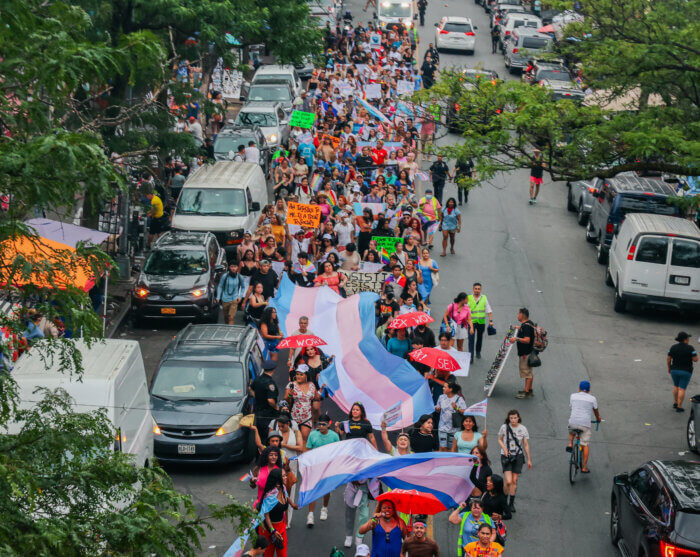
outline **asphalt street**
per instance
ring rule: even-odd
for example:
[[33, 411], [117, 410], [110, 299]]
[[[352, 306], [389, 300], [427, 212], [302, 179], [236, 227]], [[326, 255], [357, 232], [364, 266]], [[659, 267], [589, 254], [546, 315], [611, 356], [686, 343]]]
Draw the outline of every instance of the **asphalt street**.
[[[531, 318], [549, 331], [549, 347], [542, 355], [543, 366], [535, 370], [534, 398], [522, 401], [512, 398], [523, 386], [512, 354], [489, 403], [488, 433], [489, 451], [495, 473], [501, 473], [496, 434], [509, 409], [518, 408], [530, 433], [533, 468], [522, 473], [516, 504], [517, 512], [508, 526], [508, 556], [565, 555], [577, 557], [618, 555], [608, 536], [610, 491], [613, 474], [630, 470], [650, 459], [690, 458], [684, 438], [687, 415], [672, 411], [671, 383], [665, 368], [665, 353], [680, 329], [698, 336], [697, 322], [652, 310], [639, 310], [623, 315], [613, 312], [613, 293], [604, 283], [604, 267], [596, 263], [593, 247], [584, 240], [584, 230], [566, 210], [566, 185], [545, 180], [537, 205], [528, 205], [528, 172], [522, 170], [498, 177], [474, 190], [462, 212], [463, 226], [457, 242], [457, 255], [441, 258], [434, 249], [442, 280], [434, 292], [432, 310], [437, 321], [458, 291], [469, 292], [474, 281], [481, 281], [493, 309], [498, 335], [486, 339], [482, 359], [475, 362], [468, 377], [461, 381], [468, 404], [482, 400], [485, 376], [508, 324], [515, 323], [518, 307], [529, 307]], [[568, 455], [564, 450], [567, 438], [568, 400], [581, 379], [590, 379], [604, 422], [591, 443], [590, 475], [568, 484]], [[441, 53], [441, 67], [478, 64], [508, 76], [500, 55], [491, 55], [488, 20], [481, 6], [466, 0], [445, 3], [429, 2], [425, 27], [420, 28], [421, 54], [435, 35], [433, 24], [446, 15], [469, 16], [478, 27], [476, 55]], [[222, 469], [168, 468], [178, 489], [190, 494], [198, 508], [205, 512], [207, 504], [228, 502], [227, 493], [242, 501], [253, 501], [253, 491], [238, 479], [249, 469], [243, 464]], [[319, 522], [317, 509], [315, 529], [305, 528], [306, 511], [295, 512], [289, 539], [289, 556], [326, 557], [334, 545], [341, 547], [344, 539], [342, 489], [332, 495], [328, 522]], [[175, 323], [143, 328], [124, 327], [121, 337], [139, 339], [150, 375], [168, 341], [182, 324]], [[221, 555], [236, 536], [229, 526], [222, 525], [206, 535], [201, 555]], [[444, 555], [456, 555], [457, 532], [442, 514], [435, 519], [433, 531]], [[346, 3], [357, 21], [366, 22], [370, 12], [362, 13], [363, 1]], [[457, 196], [454, 184], [448, 184], [444, 197]], [[459, 142], [459, 136], [446, 135], [441, 144]], [[283, 386], [284, 370], [278, 370], [278, 383]]]

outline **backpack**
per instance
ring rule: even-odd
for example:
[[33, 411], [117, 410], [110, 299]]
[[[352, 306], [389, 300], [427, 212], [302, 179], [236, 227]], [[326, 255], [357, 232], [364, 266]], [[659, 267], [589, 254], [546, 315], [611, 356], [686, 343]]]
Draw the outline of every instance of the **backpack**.
[[534, 333], [533, 350], [539, 353], [543, 352], [548, 346], [547, 331], [542, 327], [537, 324], [532, 323]]

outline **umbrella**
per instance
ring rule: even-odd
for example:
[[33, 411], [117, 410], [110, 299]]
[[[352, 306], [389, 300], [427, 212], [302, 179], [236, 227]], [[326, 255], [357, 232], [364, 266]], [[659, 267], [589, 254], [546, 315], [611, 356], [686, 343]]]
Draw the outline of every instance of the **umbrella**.
[[554, 33], [555, 31], [554, 26], [550, 24], [548, 24], [538, 29], [538, 32], [543, 33]]
[[446, 510], [445, 506], [434, 494], [422, 492], [415, 490], [393, 489], [380, 495], [375, 499], [380, 502], [385, 501], [392, 501], [396, 507], [397, 512], [409, 514], [422, 514], [433, 515]]
[[410, 312], [399, 316], [394, 319], [388, 324], [388, 328], [396, 329], [412, 327], [423, 324], [431, 323], [435, 320], [424, 312]]
[[459, 362], [445, 351], [437, 348], [425, 347], [413, 351], [409, 353], [410, 358], [414, 361], [421, 363], [433, 368], [451, 372], [461, 369]]
[[277, 347], [278, 349], [291, 348], [300, 348], [320, 346], [328, 344], [322, 339], [313, 335], [294, 335], [284, 339], [279, 342]]

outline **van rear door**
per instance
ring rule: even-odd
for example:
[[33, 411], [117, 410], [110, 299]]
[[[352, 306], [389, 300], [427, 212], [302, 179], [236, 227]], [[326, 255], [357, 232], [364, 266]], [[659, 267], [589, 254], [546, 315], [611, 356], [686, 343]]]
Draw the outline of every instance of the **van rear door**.
[[687, 238], [673, 238], [671, 254], [666, 277], [665, 292], [665, 297], [691, 300], [700, 300], [700, 241]]
[[669, 237], [662, 235], [643, 235], [638, 239], [635, 254], [634, 262], [631, 266], [628, 273], [630, 288], [636, 293], [642, 293], [649, 296], [664, 297], [669, 247]]

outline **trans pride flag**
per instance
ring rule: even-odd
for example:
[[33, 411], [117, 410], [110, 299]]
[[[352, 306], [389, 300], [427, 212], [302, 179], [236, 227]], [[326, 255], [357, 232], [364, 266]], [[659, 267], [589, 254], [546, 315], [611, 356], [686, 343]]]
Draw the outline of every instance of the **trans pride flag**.
[[386, 410], [398, 407], [399, 419], [387, 428], [392, 430], [410, 427], [422, 414], [432, 414], [434, 407], [428, 384], [409, 362], [390, 353], [383, 347], [375, 333], [375, 305], [378, 295], [371, 292], [364, 292], [344, 299], [328, 287], [306, 288], [295, 286], [284, 274], [277, 295], [270, 304], [277, 310], [281, 328], [285, 334], [296, 329], [301, 316], [309, 316], [311, 330], [316, 331], [328, 344], [322, 348], [326, 354], [334, 356], [333, 363], [319, 374], [319, 385], [325, 385], [332, 398], [343, 411], [348, 412], [352, 404], [359, 400], [364, 406], [369, 420], [378, 430]]
[[470, 479], [471, 470], [478, 462], [478, 457], [460, 453], [435, 452], [393, 456], [377, 451], [366, 439], [352, 439], [329, 444], [303, 453], [297, 457], [301, 481], [299, 489], [298, 505], [302, 507], [346, 483], [377, 477], [390, 488], [411, 489], [432, 494], [442, 502], [446, 509], [457, 505], [466, 499], [474, 487]]

